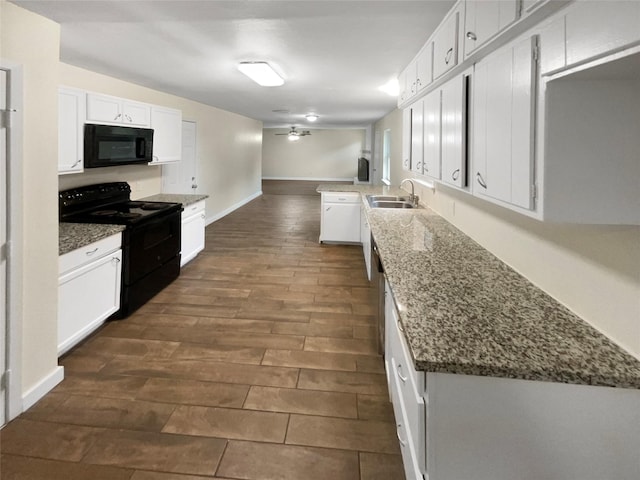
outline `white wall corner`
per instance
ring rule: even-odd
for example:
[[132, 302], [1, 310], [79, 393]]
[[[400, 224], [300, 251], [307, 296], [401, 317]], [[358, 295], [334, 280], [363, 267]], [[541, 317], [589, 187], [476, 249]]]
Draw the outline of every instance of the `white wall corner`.
[[64, 367], [58, 365], [53, 371], [33, 387], [26, 392], [24, 394], [22, 398], [22, 410], [23, 412], [27, 410], [36, 403], [64, 379]]

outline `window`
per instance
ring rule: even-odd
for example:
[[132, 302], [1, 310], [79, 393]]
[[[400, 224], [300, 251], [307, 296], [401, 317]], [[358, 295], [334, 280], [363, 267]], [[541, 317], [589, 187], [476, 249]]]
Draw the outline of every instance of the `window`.
[[391, 155], [391, 129], [386, 129], [383, 134], [382, 161], [382, 182], [388, 185], [392, 184], [391, 183], [390, 178], [390, 167], [391, 163], [390, 159]]

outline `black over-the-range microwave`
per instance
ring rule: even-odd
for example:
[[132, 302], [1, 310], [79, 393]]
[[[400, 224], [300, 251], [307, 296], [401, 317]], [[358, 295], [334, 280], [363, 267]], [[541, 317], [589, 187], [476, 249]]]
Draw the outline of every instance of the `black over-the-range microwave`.
[[92, 124], [85, 124], [84, 141], [84, 164], [85, 168], [105, 167], [134, 164], [145, 164], [152, 161], [153, 129], [121, 126]]

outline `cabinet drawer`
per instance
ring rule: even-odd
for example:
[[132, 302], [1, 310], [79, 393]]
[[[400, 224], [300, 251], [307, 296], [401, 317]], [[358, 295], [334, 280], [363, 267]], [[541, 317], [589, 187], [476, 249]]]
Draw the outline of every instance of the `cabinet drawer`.
[[74, 250], [59, 257], [59, 273], [63, 274], [73, 269], [89, 263], [103, 256], [121, 248], [121, 232], [97, 241], [78, 249]]
[[360, 194], [356, 192], [323, 192], [323, 201], [327, 203], [356, 203], [360, 202]]
[[205, 202], [206, 201], [202, 200], [192, 204], [184, 207], [182, 214], [182, 218], [185, 219], [200, 212], [204, 212], [205, 208]]

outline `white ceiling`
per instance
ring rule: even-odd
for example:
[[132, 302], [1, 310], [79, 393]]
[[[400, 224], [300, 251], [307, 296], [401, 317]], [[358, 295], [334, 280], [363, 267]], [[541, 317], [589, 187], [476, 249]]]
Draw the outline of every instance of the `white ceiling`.
[[[397, 75], [418, 51], [453, 4], [453, 0], [406, 1], [322, 0], [189, 0], [119, 1], [73, 0], [11, 0], [16, 4], [61, 23], [61, 61], [187, 98], [263, 121], [265, 127], [305, 126], [304, 114], [316, 112], [321, 117], [312, 127], [327, 128], [363, 127], [377, 120], [395, 108], [396, 100], [377, 89]], [[280, 87], [259, 87], [235, 68], [240, 61], [267, 61], [284, 74], [287, 83]]]

